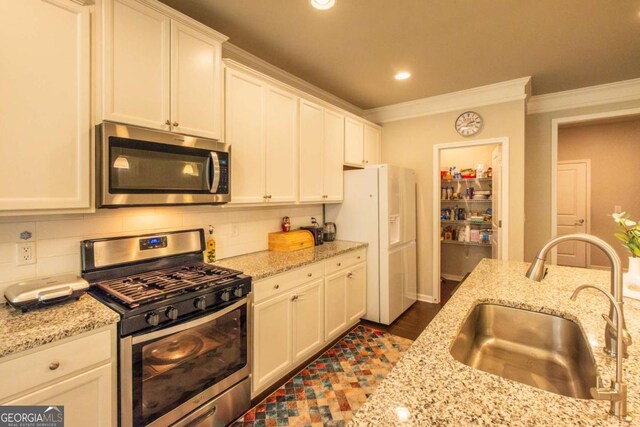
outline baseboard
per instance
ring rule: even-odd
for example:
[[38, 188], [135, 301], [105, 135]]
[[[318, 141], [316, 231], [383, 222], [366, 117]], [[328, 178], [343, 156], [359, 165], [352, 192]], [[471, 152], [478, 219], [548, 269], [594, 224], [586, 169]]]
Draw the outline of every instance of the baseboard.
[[451, 274], [447, 274], [441, 273], [441, 275], [444, 279], [449, 280], [460, 282], [463, 278], [464, 276], [455, 275]]
[[418, 301], [430, 303], [436, 303], [436, 301], [431, 295], [421, 294], [418, 293], [416, 296]]

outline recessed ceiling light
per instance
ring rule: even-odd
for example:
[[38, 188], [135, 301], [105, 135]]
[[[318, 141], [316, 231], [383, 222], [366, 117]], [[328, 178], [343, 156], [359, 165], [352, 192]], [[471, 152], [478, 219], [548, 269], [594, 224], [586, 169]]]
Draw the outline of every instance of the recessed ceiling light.
[[324, 10], [329, 9], [335, 5], [336, 1], [337, 0], [310, 0], [310, 4], [315, 8], [320, 10]]
[[395, 74], [394, 78], [397, 80], [404, 80], [409, 78], [410, 76], [411, 78], [411, 73], [407, 72], [400, 72], [396, 74]]

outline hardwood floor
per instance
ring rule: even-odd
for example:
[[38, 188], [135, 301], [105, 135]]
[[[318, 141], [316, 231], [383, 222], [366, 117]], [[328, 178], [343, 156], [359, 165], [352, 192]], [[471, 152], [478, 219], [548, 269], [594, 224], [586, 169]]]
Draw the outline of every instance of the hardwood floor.
[[365, 320], [361, 320], [361, 324], [375, 328], [402, 337], [414, 340], [421, 334], [424, 329], [433, 319], [451, 297], [457, 288], [459, 282], [449, 281], [445, 280], [441, 285], [441, 302], [438, 304], [434, 304], [420, 301], [416, 301], [412, 306], [390, 325], [385, 325]]

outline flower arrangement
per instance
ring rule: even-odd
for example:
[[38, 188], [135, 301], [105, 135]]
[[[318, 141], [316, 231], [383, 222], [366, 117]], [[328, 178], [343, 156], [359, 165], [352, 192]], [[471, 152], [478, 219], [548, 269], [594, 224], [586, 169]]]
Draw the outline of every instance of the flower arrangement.
[[631, 220], [626, 212], [614, 213], [612, 215], [614, 221], [619, 227], [619, 231], [615, 232], [614, 236], [619, 239], [631, 254], [632, 258], [640, 257], [640, 224], [636, 221]]

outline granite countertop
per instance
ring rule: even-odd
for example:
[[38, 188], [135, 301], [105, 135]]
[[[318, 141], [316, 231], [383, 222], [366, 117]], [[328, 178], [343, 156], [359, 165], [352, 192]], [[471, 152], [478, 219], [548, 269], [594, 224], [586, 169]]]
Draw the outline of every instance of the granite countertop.
[[[484, 259], [476, 268], [367, 401], [357, 412], [351, 422], [356, 426], [387, 426], [391, 425], [438, 426], [486, 425], [503, 426], [555, 426], [576, 425], [585, 426], [640, 425], [640, 301], [625, 298], [625, 315], [628, 329], [636, 342], [628, 348], [629, 358], [624, 360], [624, 379], [628, 386], [628, 409], [633, 418], [631, 423], [620, 422], [617, 418], [607, 415], [610, 405], [608, 401], [574, 399], [545, 391], [469, 367], [454, 359], [448, 351], [468, 313], [479, 303], [495, 303], [558, 315], [575, 321], [581, 325], [592, 347], [593, 356], [604, 380], [615, 377], [615, 361], [603, 353], [605, 323], [599, 315], [608, 313], [609, 301], [594, 290], [584, 290], [573, 303], [569, 298], [577, 286], [588, 283], [609, 289], [610, 272], [550, 266], [548, 275], [540, 284], [524, 278], [528, 263]], [[408, 419], [402, 422], [395, 413], [397, 408], [408, 408]]]
[[118, 322], [120, 318], [118, 314], [86, 293], [80, 299], [45, 308], [34, 310], [24, 313], [11, 307], [5, 303], [0, 305], [0, 357], [6, 356], [40, 346]]
[[215, 264], [224, 267], [241, 271], [245, 274], [252, 276], [253, 280], [255, 281], [309, 264], [317, 262], [351, 251], [367, 247], [367, 243], [352, 242], [346, 241], [334, 241], [332, 242], [326, 242], [322, 245], [317, 246], [292, 252], [275, 252], [267, 250], [225, 259], [216, 262]]

